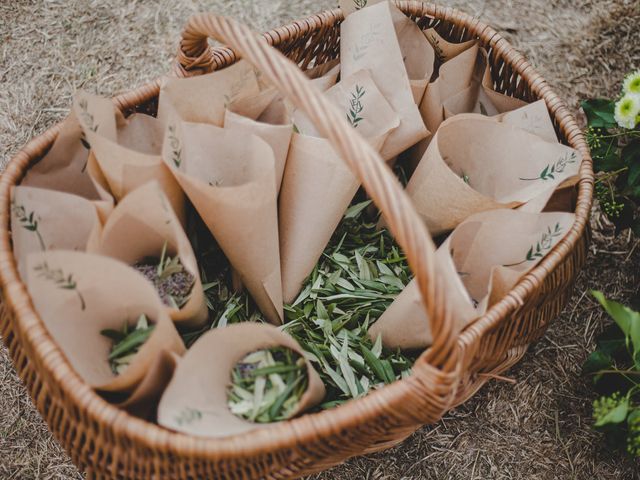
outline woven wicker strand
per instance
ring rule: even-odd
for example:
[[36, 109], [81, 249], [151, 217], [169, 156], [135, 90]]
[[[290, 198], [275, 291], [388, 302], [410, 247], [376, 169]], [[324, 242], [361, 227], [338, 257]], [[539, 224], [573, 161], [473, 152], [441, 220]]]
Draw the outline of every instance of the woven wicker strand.
[[[407, 437], [422, 424], [436, 422], [446, 410], [475, 393], [492, 375], [498, 374], [519, 360], [531, 342], [537, 340], [567, 302], [577, 273], [585, 261], [588, 237], [586, 229], [593, 191], [593, 170], [585, 140], [568, 109], [526, 60], [492, 29], [461, 12], [415, 1], [401, 1], [396, 4], [422, 28], [436, 28], [445, 39], [456, 42], [477, 38], [487, 49], [495, 90], [529, 101], [543, 97], [561, 137], [583, 155], [576, 205], [576, 221], [568, 235], [511, 292], [453, 340], [437, 294], [437, 282], [427, 282], [422, 291], [437, 302], [430, 314], [441, 337], [439, 346], [421, 356], [412, 376], [337, 408], [274, 425], [267, 429], [222, 440], [196, 438], [174, 433], [132, 417], [102, 400], [79, 379], [35, 312], [19, 276], [12, 253], [9, 228], [10, 188], [21, 180], [29, 166], [47, 152], [59, 131], [59, 124], [31, 141], [12, 159], [0, 180], [0, 279], [3, 300], [0, 311], [0, 332], [19, 374], [51, 430], [87, 477], [108, 479], [291, 478], [323, 470], [351, 456], [387, 448]], [[339, 10], [330, 10], [265, 33], [262, 37], [303, 68], [335, 59], [339, 50], [339, 24], [343, 16]], [[235, 61], [235, 53], [227, 47], [208, 48], [201, 42], [207, 28], [187, 29], [174, 70], [177, 75], [199, 74], [228, 66]], [[388, 175], [372, 157], [369, 161], [375, 173], [356, 170], [380, 207], [384, 202], [388, 217], [393, 217], [395, 235], [403, 235], [405, 249], [430, 254], [432, 247], [422, 228], [401, 227], [413, 214], [391, 208], [397, 201], [391, 190], [379, 191], [378, 177]], [[156, 81], [114, 98], [115, 104], [124, 112], [142, 111], [154, 114], [160, 82]], [[412, 260], [413, 271], [427, 273], [422, 281], [435, 278], [432, 262], [422, 258]], [[281, 88], [289, 85], [289, 75], [278, 70], [271, 72]], [[237, 39], [239, 51], [248, 45], [259, 48], [254, 37]], [[347, 142], [340, 146], [348, 153], [371, 154]], [[271, 62], [264, 52], [257, 60]], [[240, 30], [226, 30], [229, 35]]]

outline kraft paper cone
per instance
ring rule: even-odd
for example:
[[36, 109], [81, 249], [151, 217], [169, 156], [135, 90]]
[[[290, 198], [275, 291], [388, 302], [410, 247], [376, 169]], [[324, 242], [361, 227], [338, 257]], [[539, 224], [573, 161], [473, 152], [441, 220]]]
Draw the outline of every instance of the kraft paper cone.
[[[209, 437], [223, 437], [261, 428], [268, 428], [269, 424], [253, 423], [236, 416], [229, 410], [227, 400], [227, 390], [231, 384], [231, 373], [236, 364], [248, 354], [260, 350], [276, 347], [286, 347], [304, 357], [304, 352], [297, 342], [289, 335], [270, 325], [253, 323], [244, 323], [210, 331], [201, 337], [178, 363], [174, 376], [161, 399], [158, 410], [158, 423], [165, 428], [198, 436]], [[296, 412], [298, 414], [318, 404], [324, 398], [325, 390], [323, 383], [309, 361], [305, 360], [308, 378], [308, 388], [300, 399]]]
[[457, 56], [477, 44], [477, 40], [469, 40], [464, 42], [458, 43], [449, 42], [440, 36], [435, 29], [431, 28], [424, 31], [424, 35], [432, 46], [435, 53], [437, 64], [439, 66]]
[[211, 125], [187, 123], [176, 120], [168, 126], [164, 149], [166, 159], [178, 181], [220, 246], [265, 317], [272, 323], [281, 324], [283, 319], [282, 288], [280, 269], [277, 199], [274, 154], [272, 149], [265, 141], [254, 135], [248, 136], [239, 131], [223, 129]]
[[[391, 349], [423, 349], [432, 344], [432, 335], [417, 281], [413, 278], [382, 315], [369, 329], [368, 334], [375, 341], [380, 334], [384, 346]], [[435, 259], [441, 280], [445, 282], [445, 288], [448, 304], [452, 311], [451, 318], [455, 323], [454, 327], [456, 331], [460, 331], [470, 322], [478, 316], [473, 305], [470, 297], [457, 273], [454, 263], [448, 250], [439, 249], [436, 253]]]
[[[280, 250], [284, 302], [291, 303], [299, 292], [305, 279], [312, 271], [359, 187], [359, 182], [343, 161], [335, 152], [327, 139], [300, 134], [293, 134], [279, 200]], [[344, 111], [356, 130], [377, 149], [383, 145], [388, 135], [398, 126], [399, 120], [385, 99], [376, 88], [368, 71], [362, 70], [344, 79], [325, 94]], [[301, 124], [302, 129], [316, 130], [309, 120]]]
[[[482, 315], [494, 304], [502, 299], [528, 271], [532, 269], [569, 231], [575, 219], [575, 215], [571, 213], [527, 213], [513, 210], [499, 209], [474, 215], [458, 226], [436, 252], [437, 261], [442, 265], [446, 265], [444, 279], [450, 282], [447, 289], [457, 327], [462, 328], [474, 319]], [[369, 335], [374, 339], [381, 334], [383, 344], [388, 348], [415, 349], [428, 347], [433, 342], [426, 313], [424, 309], [416, 280], [412, 280], [380, 318], [369, 330]]]
[[396, 34], [410, 83], [413, 98], [415, 103], [419, 105], [421, 101], [427, 86], [434, 72], [436, 59], [435, 52], [433, 48], [418, 25], [395, 6], [391, 5], [391, 13]]
[[[162, 125], [166, 125], [174, 115], [187, 122], [211, 124], [222, 127], [224, 120], [225, 110], [234, 103], [246, 97], [255, 96], [261, 94], [261, 87], [254, 69], [245, 61], [239, 61], [228, 67], [208, 74], [187, 78], [166, 78], [161, 86], [159, 97], [158, 118]], [[244, 104], [240, 106], [242, 110]]]
[[[365, 138], [371, 140], [382, 136], [386, 137], [370, 142], [377, 148], [383, 145], [388, 135], [400, 125], [400, 119], [374, 82], [370, 70], [361, 70], [343, 79], [325, 92], [325, 96], [342, 111], [352, 126]], [[321, 136], [312, 121], [301, 111], [297, 109], [294, 113], [294, 124], [300, 134], [317, 137]]]
[[453, 260], [465, 286], [475, 304], [480, 315], [484, 314], [489, 307], [501, 299], [518, 281], [522, 276], [536, 265], [568, 233], [576, 217], [573, 213], [558, 212], [550, 213], [534, 213], [501, 209], [475, 214], [458, 227], [440, 248], [447, 249], [452, 252]]
[[[37, 312], [75, 370], [91, 387], [103, 392], [131, 394], [143, 381], [155, 359], [163, 350], [181, 355], [184, 351], [184, 345], [152, 285], [140, 274], [121, 262], [102, 256], [86, 253], [59, 250], [32, 254], [27, 257], [23, 277]], [[109, 365], [108, 358], [113, 342], [99, 333], [105, 329], [121, 329], [125, 320], [134, 325], [141, 314], [145, 314], [155, 328], [148, 339], [133, 358], [128, 368], [119, 375], [114, 374]]]
[[17, 186], [12, 188], [11, 215], [11, 227], [14, 256], [18, 264], [22, 264], [27, 255], [31, 253], [49, 250], [71, 250], [84, 251], [91, 238], [98, 238], [101, 232], [102, 227], [95, 204], [80, 196], [58, 191], [24, 186]]
[[[51, 148], [44, 157], [29, 169], [21, 183], [22, 186], [43, 188], [77, 195], [92, 201], [98, 210], [102, 221], [106, 219], [114, 207], [114, 201], [105, 184], [97, 166], [92, 164], [89, 154], [89, 146], [84, 136], [78, 119], [73, 109], [65, 120], [59, 133]], [[101, 133], [104, 127], [98, 124], [94, 128]]]
[[[235, 130], [249, 136], [253, 134], [264, 140], [273, 150], [275, 166], [275, 170], [276, 192], [279, 192], [290, 143], [293, 132], [292, 120], [283, 102], [274, 102], [274, 106], [270, 108], [265, 117], [259, 117], [257, 121], [248, 118], [227, 110], [225, 114], [224, 127], [227, 129]], [[259, 121], [263, 118], [267, 121]]]
[[558, 138], [544, 100], [540, 100], [494, 117], [497, 121], [510, 124], [525, 130], [549, 142], [558, 143]]
[[390, 134], [381, 150], [381, 156], [387, 161], [428, 135], [426, 128], [414, 101], [407, 72], [398, 40], [395, 31], [391, 12], [394, 7], [386, 1], [360, 10], [348, 16], [341, 25], [341, 40], [340, 45], [342, 76], [346, 78], [363, 69], [369, 69], [375, 84], [400, 118], [400, 126]]
[[153, 180], [130, 193], [117, 205], [105, 225], [98, 242], [88, 244], [88, 251], [115, 258], [130, 265], [134, 264], [147, 258], [160, 258], [166, 242], [166, 254], [172, 257], [178, 256], [185, 270], [194, 276], [194, 283], [188, 301], [179, 309], [166, 306], [171, 319], [181, 328], [194, 328], [202, 325], [209, 319], [198, 267], [194, 252], [181, 224], [159, 184]]
[[[183, 224], [186, 217], [183, 192], [161, 157], [163, 130], [161, 123], [153, 117], [142, 114], [134, 114], [126, 120], [110, 100], [78, 91], [74, 100], [74, 110], [80, 121], [85, 137], [114, 197], [119, 201], [136, 188], [152, 180], [156, 180], [167, 196], [175, 212]], [[94, 132], [95, 125], [103, 125], [102, 131]]]
[[558, 143], [546, 142], [539, 137], [508, 124], [496, 122], [481, 116], [453, 117], [441, 125], [428, 149], [409, 182], [406, 189], [419, 213], [425, 221], [430, 232], [435, 236], [454, 228], [469, 216], [480, 211], [502, 208], [515, 208], [533, 199], [577, 173], [581, 162], [580, 154], [576, 150]]

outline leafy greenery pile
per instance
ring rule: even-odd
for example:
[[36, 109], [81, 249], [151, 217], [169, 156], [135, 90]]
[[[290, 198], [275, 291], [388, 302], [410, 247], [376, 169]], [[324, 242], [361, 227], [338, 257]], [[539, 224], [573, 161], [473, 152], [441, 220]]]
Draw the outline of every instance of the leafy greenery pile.
[[593, 295], [616, 323], [605, 330], [597, 340], [597, 348], [587, 359], [583, 367], [583, 373], [592, 377], [594, 388], [601, 396], [593, 402], [594, 426], [604, 433], [609, 443], [616, 447], [625, 447], [631, 455], [640, 456], [640, 313], [618, 303], [605, 298], [601, 292], [594, 291]]

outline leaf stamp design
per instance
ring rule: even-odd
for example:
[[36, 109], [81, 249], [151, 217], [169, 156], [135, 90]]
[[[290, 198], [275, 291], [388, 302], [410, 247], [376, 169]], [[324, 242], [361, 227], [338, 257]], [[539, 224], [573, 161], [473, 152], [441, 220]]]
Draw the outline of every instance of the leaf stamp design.
[[517, 266], [526, 262], [539, 260], [544, 257], [554, 244], [554, 239], [558, 237], [562, 234], [562, 228], [559, 223], [556, 223], [554, 227], [548, 226], [546, 232], [543, 232], [540, 238], [535, 245], [531, 245], [525, 256], [525, 259], [519, 262], [513, 264], [503, 265], [505, 267]]
[[362, 104], [362, 99], [366, 92], [364, 88], [357, 84], [355, 86], [355, 91], [351, 93], [350, 106], [349, 112], [347, 114], [347, 119], [354, 128], [357, 128], [359, 124], [364, 118], [359, 115], [364, 111], [364, 107]]
[[438, 62], [442, 63], [446, 61], [446, 57], [442, 48], [440, 45], [440, 41], [436, 36], [435, 34], [431, 33], [431, 34], [427, 36], [427, 37], [435, 51], [436, 57]]
[[199, 410], [195, 408], [189, 407], [185, 407], [179, 414], [174, 417], [174, 419], [179, 426], [189, 425], [193, 423], [201, 420], [205, 414], [210, 414], [210, 412]]
[[18, 205], [13, 200], [11, 206], [13, 212], [21, 224], [21, 227], [28, 231], [33, 232], [37, 237], [42, 251], [46, 251], [46, 246], [41, 234], [38, 229], [38, 217], [37, 219], [34, 211], [27, 212], [26, 208], [22, 205]]
[[181, 148], [180, 141], [176, 133], [176, 125], [168, 125], [168, 133], [169, 144], [172, 151], [171, 159], [176, 167], [179, 168], [181, 165], [182, 160], [181, 155]]
[[46, 261], [44, 261], [33, 268], [34, 271], [38, 272], [38, 276], [54, 283], [57, 287], [61, 289], [74, 291], [77, 295], [81, 304], [81, 310], [86, 310], [86, 304], [84, 298], [79, 290], [76, 282], [73, 278], [73, 274], [66, 275], [62, 269], [63, 268], [51, 268]]
[[551, 179], [555, 179], [555, 174], [563, 173], [567, 166], [568, 165], [577, 163], [577, 158], [576, 152], [571, 152], [570, 154], [567, 152], [560, 158], [556, 162], [546, 165], [537, 177], [531, 178], [524, 178], [520, 177], [519, 179], [525, 181], [532, 181], [541, 180], [545, 181]]
[[368, 1], [369, 0], [353, 0], [353, 2], [357, 10], [364, 8], [367, 5]]
[[[95, 121], [93, 114], [90, 113], [88, 109], [88, 103], [87, 99], [82, 99], [77, 103], [80, 108], [80, 116], [83, 123], [91, 132], [96, 132], [99, 126]], [[80, 141], [85, 149], [90, 150], [91, 146], [86, 137], [84, 130], [83, 130], [80, 137]], [[80, 172], [85, 172], [87, 166], [88, 160], [86, 160]]]

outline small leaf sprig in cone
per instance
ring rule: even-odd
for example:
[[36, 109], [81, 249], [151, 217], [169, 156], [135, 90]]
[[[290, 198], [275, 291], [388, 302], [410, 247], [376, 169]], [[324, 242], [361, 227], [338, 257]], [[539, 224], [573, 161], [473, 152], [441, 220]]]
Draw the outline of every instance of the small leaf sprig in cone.
[[160, 259], [146, 259], [134, 265], [135, 269], [144, 275], [147, 279], [153, 283], [164, 304], [177, 309], [181, 308], [189, 299], [196, 278], [184, 268], [178, 256], [172, 257], [167, 254], [167, 242], [164, 243]]
[[279, 347], [252, 352], [238, 362], [232, 371], [232, 383], [228, 391], [228, 404], [232, 413], [253, 422], [262, 423], [267, 423], [289, 419], [293, 415], [298, 404], [308, 385], [308, 378], [304, 358], [287, 348]]
[[121, 330], [106, 329], [99, 332], [104, 336], [112, 340], [113, 344], [111, 351], [108, 358], [111, 369], [117, 375], [121, 374], [129, 365], [131, 361], [149, 337], [153, 331], [155, 325], [150, 325], [148, 319], [145, 314], [141, 314], [133, 328], [125, 321]]

